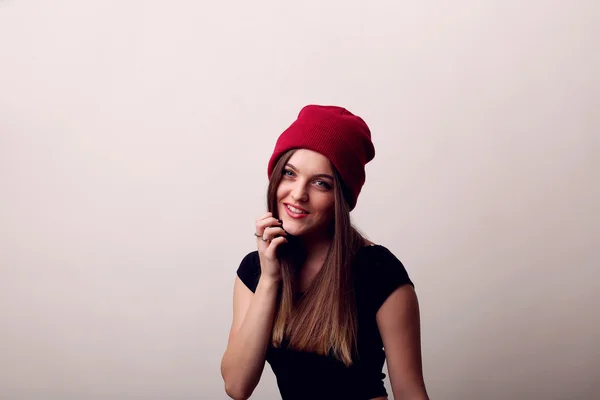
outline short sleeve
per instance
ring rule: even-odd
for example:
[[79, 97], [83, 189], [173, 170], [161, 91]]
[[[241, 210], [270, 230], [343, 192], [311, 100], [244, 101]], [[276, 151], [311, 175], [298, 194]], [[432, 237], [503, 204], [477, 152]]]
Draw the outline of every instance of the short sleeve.
[[389, 250], [386, 247], [379, 245], [365, 247], [356, 261], [359, 263], [357, 271], [357, 284], [361, 289], [363, 296], [368, 297], [369, 304], [373, 311], [377, 311], [390, 295], [398, 288], [407, 284], [414, 287], [414, 285], [401, 261]]
[[246, 255], [242, 260], [237, 270], [237, 275], [244, 284], [253, 292], [255, 292], [261, 273], [260, 265], [260, 261], [257, 250]]

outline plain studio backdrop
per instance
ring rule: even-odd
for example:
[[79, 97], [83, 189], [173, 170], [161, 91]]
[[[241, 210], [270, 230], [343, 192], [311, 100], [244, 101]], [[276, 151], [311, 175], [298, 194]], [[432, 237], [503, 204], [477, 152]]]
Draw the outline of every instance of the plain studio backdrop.
[[[416, 285], [421, 304], [424, 371], [431, 399], [600, 399], [600, 95], [600, 4], [596, 1], [323, 1], [183, 2], [147, 1], [3, 0], [0, 7], [0, 399], [226, 399], [219, 367], [231, 322], [234, 274], [243, 256], [255, 248], [254, 220], [265, 212], [266, 167], [276, 139], [307, 103], [342, 105], [363, 117], [370, 126], [378, 155], [367, 168], [367, 181], [352, 219], [374, 241], [390, 248], [405, 265]], [[269, 365], [252, 398], [270, 400], [280, 397]]]

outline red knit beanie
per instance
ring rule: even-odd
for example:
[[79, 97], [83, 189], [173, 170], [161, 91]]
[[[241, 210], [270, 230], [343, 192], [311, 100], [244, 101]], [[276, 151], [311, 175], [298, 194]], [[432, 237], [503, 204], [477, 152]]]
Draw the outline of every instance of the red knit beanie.
[[269, 179], [278, 160], [282, 154], [291, 149], [308, 149], [320, 153], [329, 159], [341, 175], [346, 191], [346, 196], [351, 210], [356, 206], [357, 199], [365, 180], [365, 165], [374, 158], [375, 152], [369, 128], [362, 118], [353, 114], [344, 108], [336, 106], [306, 105], [300, 112], [296, 120], [281, 134], [276, 143], [275, 148], [268, 165], [268, 175]]

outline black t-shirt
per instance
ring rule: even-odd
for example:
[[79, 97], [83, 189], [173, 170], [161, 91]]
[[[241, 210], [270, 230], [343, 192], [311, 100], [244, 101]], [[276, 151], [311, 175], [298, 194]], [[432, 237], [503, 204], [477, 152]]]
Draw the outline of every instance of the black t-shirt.
[[[282, 348], [269, 347], [266, 358], [276, 376], [282, 399], [287, 400], [301, 399], [306, 400], [330, 399], [365, 400], [387, 395], [383, 382], [385, 376], [382, 372], [385, 356], [383, 345], [376, 321], [376, 312], [391, 293], [400, 286], [407, 284], [414, 286], [401, 262], [386, 248], [380, 245], [371, 245], [360, 249], [357, 253], [353, 264], [355, 280], [355, 292], [358, 326], [357, 342], [359, 358], [349, 367], [332, 357]], [[253, 293], [256, 288], [261, 272], [258, 252], [254, 251], [245, 256], [236, 272], [239, 278]]]

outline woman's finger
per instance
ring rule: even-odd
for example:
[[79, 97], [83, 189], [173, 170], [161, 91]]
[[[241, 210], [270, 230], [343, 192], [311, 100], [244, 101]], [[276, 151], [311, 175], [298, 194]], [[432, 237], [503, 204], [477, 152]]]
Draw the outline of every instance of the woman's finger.
[[264, 229], [263, 232], [262, 238], [267, 240], [271, 240], [275, 238], [276, 237], [283, 236], [287, 236], [287, 232], [284, 231], [281, 226], [269, 226]]
[[266, 213], [260, 217], [256, 219], [256, 221], [257, 223], [265, 219], [269, 218], [273, 216], [271, 212], [268, 212]]
[[260, 235], [262, 236], [266, 228], [273, 226], [274, 227], [279, 227], [281, 226], [281, 222], [273, 217], [270, 217], [257, 221], [256, 226], [256, 235]]
[[278, 246], [287, 242], [286, 238], [282, 236], [280, 236], [271, 240], [268, 245], [264, 251], [265, 256], [270, 259], [276, 259], [277, 257], [276, 253]]

